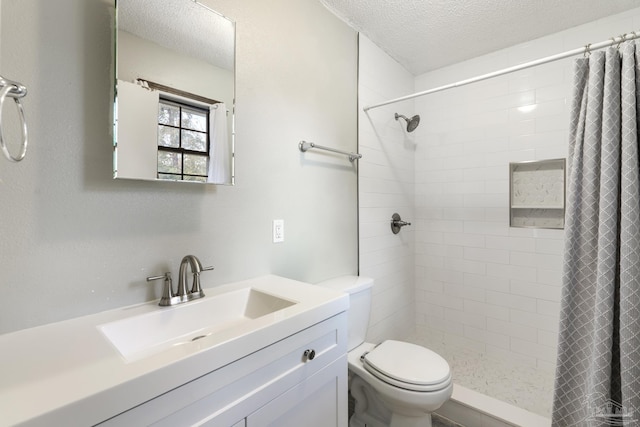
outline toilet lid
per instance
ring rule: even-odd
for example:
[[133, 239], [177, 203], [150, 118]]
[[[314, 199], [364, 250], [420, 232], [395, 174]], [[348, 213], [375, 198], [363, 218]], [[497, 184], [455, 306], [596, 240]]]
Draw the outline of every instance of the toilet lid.
[[365, 369], [382, 380], [404, 388], [423, 391], [436, 390], [447, 386], [451, 379], [449, 365], [443, 358], [436, 353], [423, 347], [409, 343], [391, 340], [387, 340], [365, 355], [363, 361]]

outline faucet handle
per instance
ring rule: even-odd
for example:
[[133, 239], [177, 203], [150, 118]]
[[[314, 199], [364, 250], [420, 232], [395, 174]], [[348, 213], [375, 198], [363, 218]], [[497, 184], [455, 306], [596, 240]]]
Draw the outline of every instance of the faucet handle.
[[168, 278], [171, 279], [171, 273], [169, 272], [167, 272], [162, 275], [156, 276], [150, 276], [145, 279], [148, 281], [152, 281], [164, 279]]
[[151, 276], [146, 278], [147, 282], [164, 279], [164, 285], [163, 289], [162, 296], [159, 303], [160, 306], [165, 306], [172, 305], [172, 299], [175, 295], [173, 290], [171, 274], [170, 272], [167, 272], [162, 275], [158, 276]]

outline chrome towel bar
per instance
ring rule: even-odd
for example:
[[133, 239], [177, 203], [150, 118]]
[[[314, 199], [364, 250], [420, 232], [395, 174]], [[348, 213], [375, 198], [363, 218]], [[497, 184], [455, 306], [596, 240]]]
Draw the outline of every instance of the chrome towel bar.
[[305, 152], [310, 149], [313, 148], [319, 149], [336, 153], [348, 156], [350, 162], [353, 162], [358, 159], [362, 158], [362, 154], [344, 151], [331, 148], [316, 144], [312, 142], [301, 141], [298, 145], [300, 151]]

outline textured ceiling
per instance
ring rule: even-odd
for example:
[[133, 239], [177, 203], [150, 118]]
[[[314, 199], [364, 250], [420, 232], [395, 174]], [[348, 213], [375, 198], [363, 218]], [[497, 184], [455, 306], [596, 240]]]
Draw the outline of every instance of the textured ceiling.
[[[640, 0], [319, 0], [330, 10], [358, 31], [364, 34], [393, 57], [415, 75], [478, 56], [640, 6]], [[588, 40], [584, 42], [598, 42], [603, 40]], [[629, 27], [628, 31], [637, 30]]]
[[118, 28], [167, 48], [207, 62], [211, 64], [225, 69], [232, 70], [234, 65], [234, 49], [235, 35], [234, 26], [232, 22], [202, 5], [191, 0], [117, 0], [117, 7]]

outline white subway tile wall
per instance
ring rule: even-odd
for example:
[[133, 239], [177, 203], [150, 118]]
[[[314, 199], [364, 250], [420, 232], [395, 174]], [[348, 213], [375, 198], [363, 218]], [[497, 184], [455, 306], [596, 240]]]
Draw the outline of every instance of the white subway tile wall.
[[[414, 210], [415, 187], [414, 180], [415, 133], [406, 133], [406, 122], [394, 120], [394, 112], [410, 117], [414, 115], [414, 102], [410, 101], [359, 113], [359, 151], [364, 157], [358, 162], [359, 184], [359, 243], [360, 275], [373, 277], [375, 282], [370, 323], [367, 339], [373, 342], [408, 336], [416, 330], [415, 313], [416, 307], [414, 273], [414, 231], [416, 226]], [[359, 108], [381, 101], [414, 91], [414, 77], [364, 36], [360, 34], [359, 65]], [[398, 212], [404, 221], [412, 222], [412, 226], [402, 228], [401, 234], [393, 235], [390, 228], [391, 215]]]
[[[422, 116], [422, 124], [417, 131], [415, 189], [416, 231], [416, 315], [418, 331], [440, 342], [433, 347], [454, 344], [467, 351], [477, 351], [488, 357], [536, 368], [552, 381], [555, 364], [562, 277], [563, 230], [520, 229], [509, 227], [509, 162], [563, 158], [567, 157], [568, 119], [572, 81], [572, 59], [567, 59], [490, 80], [416, 99], [416, 111]], [[596, 42], [640, 28], [640, 8], [598, 21], [416, 77], [416, 90], [420, 91], [467, 78], [489, 71], [550, 55], [591, 42]], [[532, 409], [548, 416], [551, 408], [533, 404]]]

